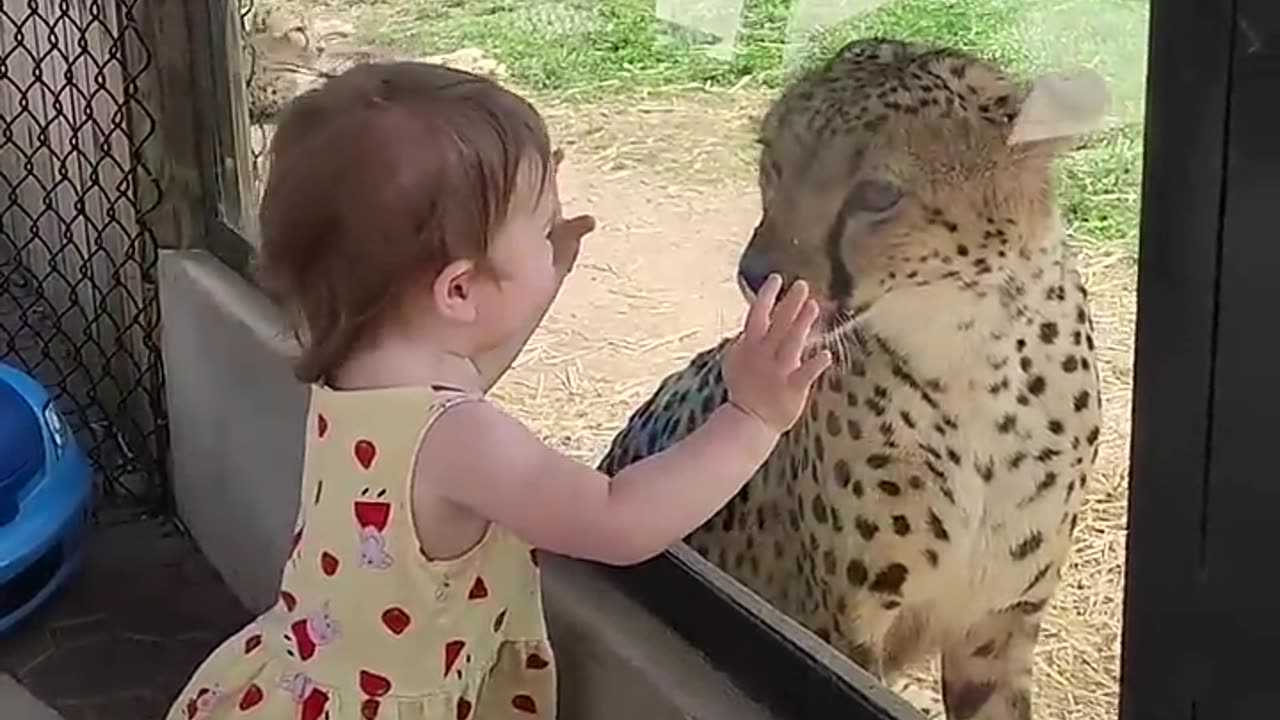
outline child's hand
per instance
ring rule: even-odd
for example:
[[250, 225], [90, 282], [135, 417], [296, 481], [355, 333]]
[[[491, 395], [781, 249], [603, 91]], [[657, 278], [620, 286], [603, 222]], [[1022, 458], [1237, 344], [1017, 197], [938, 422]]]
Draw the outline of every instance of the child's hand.
[[585, 214], [568, 219], [563, 217], [558, 188], [558, 169], [563, 157], [563, 151], [558, 149], [553, 152], [553, 172], [551, 192], [554, 196], [554, 209], [553, 222], [549, 237], [553, 250], [553, 266], [562, 278], [567, 276], [572, 270], [579, 253], [582, 238], [594, 230], [596, 221], [591, 215]]
[[795, 423], [803, 410], [812, 383], [831, 363], [831, 354], [824, 349], [801, 362], [806, 340], [819, 312], [817, 304], [809, 298], [807, 284], [801, 280], [794, 282], [780, 302], [781, 279], [775, 274], [768, 278], [752, 303], [745, 320], [743, 331], [727, 351], [721, 363], [730, 403], [763, 421], [770, 429], [780, 433], [785, 432]]

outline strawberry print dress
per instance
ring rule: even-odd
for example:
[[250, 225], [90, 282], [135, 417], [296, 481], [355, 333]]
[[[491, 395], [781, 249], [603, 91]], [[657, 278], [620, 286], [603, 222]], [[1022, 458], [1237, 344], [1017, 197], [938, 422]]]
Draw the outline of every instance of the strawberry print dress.
[[413, 464], [421, 438], [441, 412], [452, 404], [479, 399], [444, 388], [337, 391], [318, 385], [312, 387], [300, 505], [277, 604], [215, 650], [194, 673], [165, 720], [527, 720], [556, 716], [555, 671], [543, 614], [537, 556], [529, 545], [494, 525], [479, 544], [459, 558], [446, 561], [427, 560], [417, 542], [409, 499]]

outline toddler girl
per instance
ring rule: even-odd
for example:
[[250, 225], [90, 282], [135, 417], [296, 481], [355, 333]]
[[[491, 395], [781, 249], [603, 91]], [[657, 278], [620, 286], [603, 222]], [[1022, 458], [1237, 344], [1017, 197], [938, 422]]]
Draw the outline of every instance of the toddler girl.
[[525, 101], [484, 78], [425, 63], [359, 65], [296, 100], [285, 113], [272, 140], [269, 176], [261, 207], [263, 285], [298, 316], [302, 346], [296, 374], [311, 386], [300, 506], [277, 603], [213, 652], [198, 669], [169, 712], [169, 720], [200, 718], [450, 720], [555, 717], [555, 673], [542, 612], [536, 548], [611, 564], [634, 564], [661, 552], [709, 518], [739, 490], [796, 420], [813, 381], [831, 361], [825, 352], [801, 358], [818, 309], [799, 281], [780, 299], [780, 279], [766, 282], [722, 368], [730, 399], [684, 441], [609, 478], [556, 452], [485, 398], [539, 323], [574, 262], [581, 238], [595, 225], [590, 216], [562, 217], [555, 175], [556, 164], [542, 119]]

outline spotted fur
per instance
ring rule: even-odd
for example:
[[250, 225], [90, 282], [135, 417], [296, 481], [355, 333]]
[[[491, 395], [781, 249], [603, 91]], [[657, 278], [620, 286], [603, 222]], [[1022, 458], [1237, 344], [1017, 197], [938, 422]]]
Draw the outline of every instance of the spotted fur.
[[401, 59], [388, 52], [331, 41], [332, 37], [316, 36], [306, 18], [292, 16], [283, 12], [255, 8], [249, 22], [247, 42], [242, 46], [249, 120], [254, 124], [272, 124], [288, 102], [332, 77], [357, 64], [374, 61]]
[[[808, 279], [823, 305], [822, 341], [836, 352], [836, 364], [819, 380], [805, 414], [739, 494], [687, 540], [693, 548], [875, 675], [898, 684], [905, 666], [941, 654], [943, 699], [950, 720], [1027, 720], [1031, 717], [1032, 659], [1041, 620], [1058, 584], [1097, 451], [1100, 409], [1092, 324], [1086, 294], [1065, 241], [1052, 190], [1052, 159], [1075, 138], [1009, 142], [1031, 86], [966, 53], [874, 38], [847, 44], [824, 66], [792, 83], [771, 106], [762, 123], [759, 171], [763, 214], [740, 259], [739, 276], [749, 285], [769, 272]], [[718, 362], [727, 342], [721, 341], [666, 378], [617, 435], [599, 467], [609, 475], [684, 438], [727, 398]]]

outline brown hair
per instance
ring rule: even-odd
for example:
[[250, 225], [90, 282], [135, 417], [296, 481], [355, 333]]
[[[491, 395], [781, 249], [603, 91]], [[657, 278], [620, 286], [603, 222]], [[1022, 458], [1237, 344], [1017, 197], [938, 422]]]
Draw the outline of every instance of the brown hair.
[[504, 222], [524, 163], [536, 158], [545, 171], [550, 162], [550, 145], [543, 119], [525, 100], [485, 78], [442, 66], [412, 62], [360, 64], [295, 99], [283, 114], [270, 144], [269, 171], [260, 211], [262, 242], [257, 271], [262, 286], [295, 315], [303, 351], [295, 366], [296, 377], [305, 382], [323, 381], [398, 300], [408, 284], [458, 259], [485, 259], [492, 234]]

